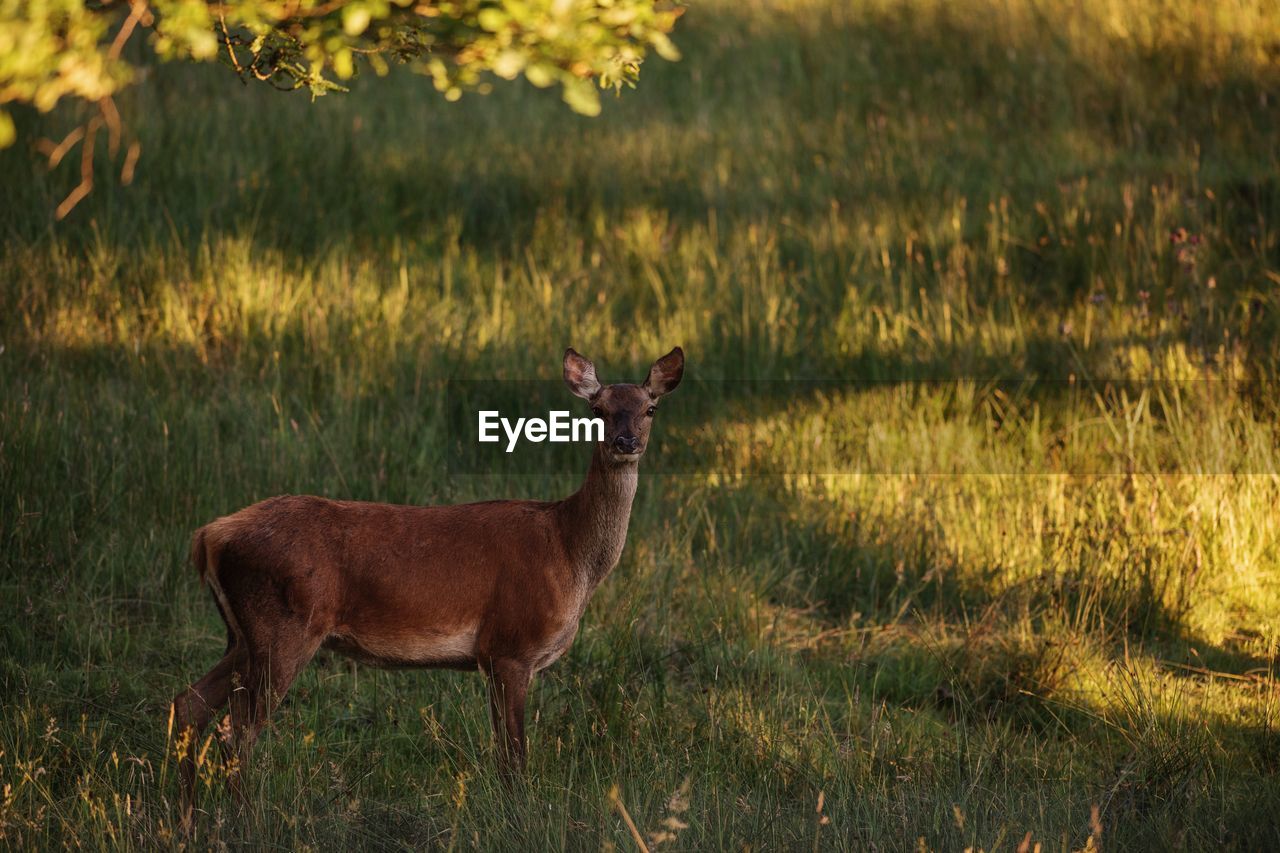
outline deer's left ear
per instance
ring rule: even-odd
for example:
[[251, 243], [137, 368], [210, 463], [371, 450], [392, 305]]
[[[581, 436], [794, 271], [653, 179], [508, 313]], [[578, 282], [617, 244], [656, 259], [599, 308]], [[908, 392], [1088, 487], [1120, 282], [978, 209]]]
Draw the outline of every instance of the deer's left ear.
[[597, 378], [595, 367], [589, 360], [582, 356], [570, 347], [565, 353], [563, 364], [563, 376], [568, 387], [575, 395], [585, 399], [590, 400], [600, 392], [601, 386]]
[[656, 361], [651, 368], [643, 386], [654, 400], [672, 392], [681, 381], [684, 367], [684, 355], [682, 349], [677, 346], [669, 353]]

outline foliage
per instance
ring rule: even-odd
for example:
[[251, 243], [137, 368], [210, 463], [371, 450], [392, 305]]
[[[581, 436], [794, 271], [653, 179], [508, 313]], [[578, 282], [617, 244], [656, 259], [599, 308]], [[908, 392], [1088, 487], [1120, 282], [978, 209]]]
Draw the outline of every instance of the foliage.
[[13, 143], [15, 126], [5, 104], [26, 102], [45, 112], [67, 96], [94, 102], [109, 98], [140, 77], [137, 54], [124, 50], [137, 28], [148, 31], [148, 48], [163, 58], [205, 61], [221, 56], [245, 79], [261, 80], [283, 88], [307, 88], [314, 96], [343, 87], [363, 63], [381, 76], [396, 62], [428, 76], [447, 99], [456, 100], [466, 88], [485, 88], [487, 74], [511, 80], [521, 75], [538, 87], [561, 85], [566, 101], [575, 111], [592, 116], [600, 111], [598, 88], [632, 84], [648, 49], [672, 60], [678, 55], [668, 36], [681, 9], [645, 0], [230, 0], [216, 4], [205, 0], [0, 0], [0, 147]]

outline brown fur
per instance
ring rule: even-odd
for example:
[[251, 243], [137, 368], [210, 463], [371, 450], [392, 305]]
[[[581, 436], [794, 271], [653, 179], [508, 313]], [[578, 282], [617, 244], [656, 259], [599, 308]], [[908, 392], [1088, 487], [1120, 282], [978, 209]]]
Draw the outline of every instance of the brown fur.
[[622, 551], [637, 480], [637, 462], [645, 448], [656, 401], [680, 383], [684, 354], [677, 348], [655, 364], [644, 384], [599, 386], [591, 363], [569, 349], [564, 362], [565, 382], [606, 421], [605, 440], [595, 447], [589, 471], [579, 492], [559, 502], [495, 501], [453, 506], [417, 507], [293, 496], [273, 497], [203, 526], [193, 536], [190, 556], [202, 581], [209, 586], [228, 631], [227, 651], [216, 667], [174, 699], [174, 720], [189, 744], [180, 764], [185, 824], [189, 825], [194, 799], [194, 741], [219, 709], [230, 701], [232, 744], [243, 768], [257, 734], [276, 703], [318, 649], [328, 648], [374, 666], [479, 669], [490, 679], [493, 722], [504, 769], [521, 769], [525, 756], [524, 702], [531, 675], [554, 662], [571, 645], [590, 594], [615, 566]]

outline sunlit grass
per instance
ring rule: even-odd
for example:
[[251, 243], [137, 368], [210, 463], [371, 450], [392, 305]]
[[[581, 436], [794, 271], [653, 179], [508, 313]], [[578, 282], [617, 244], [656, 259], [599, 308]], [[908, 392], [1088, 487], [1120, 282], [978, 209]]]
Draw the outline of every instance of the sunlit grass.
[[[45, 172], [22, 146], [0, 156], [0, 468], [0, 841], [15, 847], [177, 845], [166, 701], [217, 659], [223, 628], [185, 559], [189, 531], [213, 517], [280, 491], [416, 503], [568, 493], [581, 469], [534, 476], [459, 476], [446, 465], [445, 379], [554, 378], [565, 345], [590, 354], [607, 378], [631, 378], [676, 342], [689, 353], [689, 382], [656, 425], [665, 457], [648, 461], [624, 562], [597, 594], [572, 653], [538, 680], [530, 708], [531, 776], [514, 794], [493, 775], [482, 681], [454, 673], [384, 673], [323, 659], [304, 674], [258, 753], [247, 816], [221, 792], [217, 745], [206, 752], [198, 846], [576, 848], [633, 845], [621, 809], [661, 848], [1013, 849], [1028, 832], [1046, 848], [1257, 849], [1279, 845], [1276, 655], [1280, 609], [1276, 369], [1279, 313], [1280, 13], [1263, 3], [802, 1], [696, 4], [681, 22], [681, 63], [646, 67], [640, 87], [585, 121], [550, 96], [518, 85], [447, 106], [409, 78], [358, 82], [355, 94], [309, 103], [175, 67], [160, 68], [121, 107], [144, 149], [133, 187], [104, 178], [65, 224], [51, 213], [78, 175]], [[20, 117], [21, 132], [56, 137], [74, 116]]]

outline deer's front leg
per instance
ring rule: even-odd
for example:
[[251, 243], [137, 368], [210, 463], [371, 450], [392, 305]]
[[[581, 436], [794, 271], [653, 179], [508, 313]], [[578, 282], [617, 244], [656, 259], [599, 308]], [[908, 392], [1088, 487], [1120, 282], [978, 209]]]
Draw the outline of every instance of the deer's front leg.
[[525, 704], [532, 673], [530, 667], [514, 659], [499, 659], [491, 662], [487, 670], [490, 687], [490, 708], [499, 754], [500, 768], [505, 775], [520, 773], [524, 770], [526, 751], [524, 729]]

